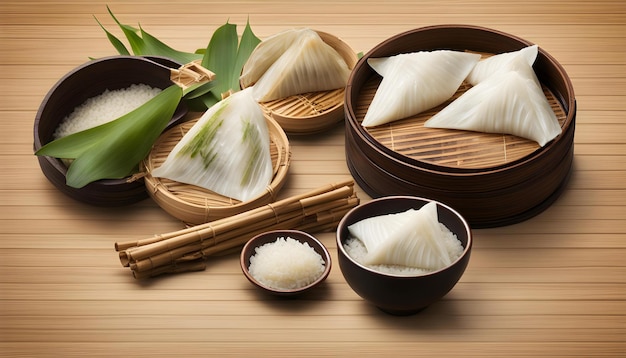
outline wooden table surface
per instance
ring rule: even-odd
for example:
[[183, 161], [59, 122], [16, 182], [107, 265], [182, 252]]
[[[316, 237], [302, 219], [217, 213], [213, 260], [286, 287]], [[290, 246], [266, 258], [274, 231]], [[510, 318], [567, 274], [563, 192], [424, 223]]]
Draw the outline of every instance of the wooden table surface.
[[[624, 356], [626, 352], [626, 29], [626, 3], [622, 0], [579, 1], [537, 0], [510, 2], [485, 0], [447, 1], [367, 1], [337, 0], [307, 1], [89, 1], [17, 1], [0, 2], [0, 159], [0, 357], [214, 356], [369, 356], [396, 355], [500, 357], [509, 356]], [[390, 317], [360, 299], [347, 285], [336, 264], [323, 288], [301, 300], [279, 300], [259, 294], [241, 274], [236, 254], [209, 260], [207, 271], [136, 281], [120, 263], [113, 242], [177, 230], [184, 226], [149, 199], [122, 209], [96, 208], [73, 201], [56, 190], [44, 177], [32, 152], [32, 127], [35, 114], [45, 94], [62, 75], [90, 58], [116, 54], [93, 15], [116, 34], [122, 36], [106, 12], [107, 4], [123, 23], [138, 25], [178, 50], [192, 51], [206, 46], [213, 31], [228, 20], [242, 30], [248, 17], [255, 33], [262, 38], [291, 27], [306, 26], [340, 36], [357, 51], [366, 51], [396, 33], [427, 25], [457, 23], [480, 25], [514, 34], [540, 45], [563, 65], [573, 82], [578, 103], [573, 176], [564, 193], [547, 211], [523, 223], [505, 227], [475, 230], [475, 246], [469, 266], [458, 285], [442, 300], [416, 316]], [[281, 198], [350, 177], [345, 163], [343, 126], [339, 126], [321, 135], [291, 138], [293, 161]], [[333, 232], [318, 235], [337, 258]], [[370, 199], [360, 188], [358, 194], [363, 202]]]

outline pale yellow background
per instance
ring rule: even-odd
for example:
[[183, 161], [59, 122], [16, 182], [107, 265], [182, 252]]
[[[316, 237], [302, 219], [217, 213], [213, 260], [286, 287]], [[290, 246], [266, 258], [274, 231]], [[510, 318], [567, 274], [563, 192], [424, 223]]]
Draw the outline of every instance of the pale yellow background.
[[[246, 354], [250, 356], [398, 356], [402, 355], [499, 357], [510, 356], [623, 356], [626, 349], [626, 59], [626, 4], [623, 0], [579, 1], [538, 0], [520, 1], [361, 1], [339, 0], [309, 1], [77, 1], [19, 1], [0, 2], [0, 161], [0, 356], [101, 357], [118, 356], [221, 356]], [[44, 177], [32, 152], [32, 126], [35, 113], [45, 94], [63, 74], [91, 58], [115, 54], [92, 15], [119, 35], [106, 10], [106, 3], [125, 24], [140, 24], [148, 31], [177, 49], [189, 51], [206, 46], [213, 31], [227, 20], [243, 28], [247, 18], [261, 39], [289, 27], [306, 26], [340, 36], [357, 51], [366, 51], [392, 35], [424, 25], [459, 23], [481, 25], [508, 32], [538, 44], [562, 63], [572, 80], [578, 103], [574, 171], [566, 192], [551, 208], [535, 218], [514, 226], [475, 231], [475, 245], [469, 267], [460, 282], [446, 298], [418, 315], [402, 318], [387, 316], [364, 302], [347, 286], [336, 264], [323, 288], [304, 300], [280, 301], [258, 294], [240, 272], [236, 254], [210, 261], [206, 271], [137, 282], [119, 263], [113, 242], [177, 230], [183, 226], [149, 200], [117, 210], [90, 207], [68, 199], [53, 188]], [[320, 136], [291, 139], [293, 159], [283, 197], [349, 177], [345, 162], [343, 128], [339, 126]], [[337, 258], [333, 233], [319, 236]], [[359, 196], [366, 202], [368, 198], [359, 188]]]

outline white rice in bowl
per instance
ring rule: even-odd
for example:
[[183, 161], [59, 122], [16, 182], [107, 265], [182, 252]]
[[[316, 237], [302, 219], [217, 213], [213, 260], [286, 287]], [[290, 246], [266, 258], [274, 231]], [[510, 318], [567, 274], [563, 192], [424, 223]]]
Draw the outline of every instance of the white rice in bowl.
[[260, 283], [270, 288], [277, 289], [295, 289], [305, 287], [317, 280], [323, 273], [325, 269], [325, 263], [323, 259], [308, 243], [299, 241], [289, 237], [278, 237], [276, 241], [265, 244], [255, 248], [255, 254], [250, 257], [249, 273]]
[[61, 122], [53, 134], [54, 139], [56, 139], [107, 123], [120, 117], [136, 109], [161, 92], [163, 90], [144, 84], [133, 84], [128, 87], [115, 90], [105, 90], [102, 94], [89, 98], [82, 104], [78, 106], [66, 117]]

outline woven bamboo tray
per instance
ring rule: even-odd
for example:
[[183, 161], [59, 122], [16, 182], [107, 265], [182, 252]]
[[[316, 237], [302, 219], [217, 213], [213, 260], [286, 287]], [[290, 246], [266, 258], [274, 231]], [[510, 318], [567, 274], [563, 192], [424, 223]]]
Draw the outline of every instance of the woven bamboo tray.
[[[267, 117], [276, 121], [288, 135], [305, 135], [323, 132], [333, 127], [344, 120], [344, 100], [345, 88], [327, 91], [307, 93], [260, 103]], [[320, 31], [316, 31], [324, 41], [338, 52], [346, 62], [349, 68], [353, 69], [358, 59], [353, 49], [341, 39], [331, 34]]]
[[376, 46], [359, 61], [352, 72], [346, 92], [346, 155], [348, 167], [356, 181], [372, 197], [391, 195], [415, 195], [428, 197], [446, 203], [461, 212], [474, 227], [489, 227], [507, 225], [528, 219], [548, 207], [563, 190], [571, 172], [575, 126], [576, 104], [572, 85], [565, 71], [557, 61], [541, 48], [533, 67], [542, 85], [543, 90], [562, 128], [562, 133], [543, 147], [539, 147], [535, 142], [514, 136], [445, 129], [425, 128], [422, 123], [471, 87], [464, 83], [451, 100], [435, 108], [415, 116], [374, 128], [364, 128], [361, 123], [381, 79], [367, 64], [367, 59], [417, 51], [441, 49], [476, 52], [486, 57], [494, 54], [518, 50], [533, 44], [518, 37], [487, 28], [463, 25], [439, 25], [412, 30], [395, 36]]
[[202, 113], [197, 113], [195, 118], [173, 128], [165, 133], [158, 139], [150, 153], [143, 163], [145, 175], [144, 182], [149, 195], [162, 208], [171, 215], [190, 225], [197, 225], [237, 214], [275, 201], [276, 197], [286, 180], [291, 158], [290, 145], [285, 133], [275, 120], [266, 118], [270, 135], [270, 151], [274, 172], [274, 176], [270, 184], [263, 194], [249, 201], [243, 202], [218, 194], [204, 188], [167, 179], [154, 177], [150, 174], [153, 169], [160, 166], [174, 147], [197, 121]]
[[[469, 89], [472, 86], [464, 82], [452, 99], [432, 109], [411, 117], [382, 126], [370, 128], [364, 128], [377, 143], [390, 150], [409, 159], [430, 164], [434, 167], [445, 168], [446, 171], [461, 171], [466, 168], [472, 171], [491, 170], [511, 164], [527, 156], [540, 148], [536, 142], [512, 135], [484, 133], [478, 132], [431, 128], [427, 128], [422, 125], [430, 118]], [[357, 121], [362, 121], [380, 83], [381, 78], [372, 77], [366, 84], [361, 93], [357, 103], [356, 114]], [[563, 128], [567, 117], [563, 108], [554, 95], [547, 87], [543, 86], [544, 93]]]

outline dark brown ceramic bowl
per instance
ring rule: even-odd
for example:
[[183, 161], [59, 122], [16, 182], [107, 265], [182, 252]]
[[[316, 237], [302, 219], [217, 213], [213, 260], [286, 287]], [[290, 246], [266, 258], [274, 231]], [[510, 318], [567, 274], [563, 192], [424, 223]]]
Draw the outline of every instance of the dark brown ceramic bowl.
[[402, 212], [411, 209], [418, 209], [432, 200], [409, 196], [390, 196], [371, 200], [352, 209], [339, 223], [336, 236], [339, 267], [346, 281], [355, 292], [366, 301], [386, 312], [395, 315], [406, 315], [415, 314], [444, 297], [457, 283], [465, 271], [469, 261], [472, 247], [472, 233], [468, 223], [459, 213], [447, 205], [437, 202], [439, 221], [448, 227], [461, 242], [464, 248], [462, 255], [448, 267], [426, 274], [409, 276], [384, 273], [374, 270], [356, 262], [345, 250], [344, 244], [349, 237], [348, 227], [357, 222], [370, 217]]
[[[558, 197], [571, 171], [575, 127], [576, 105], [572, 84], [562, 66], [541, 47], [533, 68], [554, 106], [562, 128], [562, 134], [543, 147], [531, 150], [516, 159], [497, 164], [474, 167], [439, 163], [433, 160], [422, 160], [398, 151], [388, 145], [383, 144], [373, 132], [360, 125], [379, 77], [367, 63], [368, 58], [392, 56], [401, 53], [442, 49], [496, 54], [518, 50], [533, 44], [523, 39], [497, 30], [468, 25], [440, 25], [414, 29], [389, 38], [364, 55], [354, 68], [346, 90], [346, 157], [351, 173], [370, 196], [406, 195], [425, 196], [444, 202], [460, 211], [473, 227], [491, 227], [513, 224], [539, 213]], [[482, 139], [465, 138], [464, 131], [449, 131], [451, 140], [438, 142], [438, 135], [433, 134], [429, 143], [414, 133], [408, 136], [415, 144], [407, 148], [424, 148], [421, 153], [436, 156], [450, 147], [458, 148], [459, 164], [464, 162], [463, 152], [482, 148]], [[510, 206], [506, 211], [500, 210], [503, 202]], [[507, 196], [516, 200], [504, 200]], [[421, 118], [414, 122], [419, 125]]]
[[[331, 257], [326, 247], [317, 239], [311, 235], [305, 232], [297, 230], [276, 230], [259, 234], [248, 241], [244, 246], [240, 255], [240, 265], [243, 273], [248, 280], [256, 287], [261, 290], [274, 295], [283, 296], [296, 296], [308, 291], [320, 285], [329, 275], [331, 268]], [[250, 259], [255, 253], [256, 248], [268, 243], [276, 241], [280, 237], [288, 237], [309, 245], [321, 256], [325, 263], [325, 268], [322, 274], [313, 282], [306, 286], [295, 289], [281, 289], [269, 287], [260, 282], [253, 277], [248, 270], [250, 263]]]
[[[87, 99], [103, 93], [105, 89], [116, 90], [140, 83], [163, 89], [173, 84], [170, 79], [170, 68], [177, 68], [181, 65], [174, 61], [160, 57], [113, 56], [87, 62], [66, 74], [51, 88], [41, 104], [34, 121], [34, 152], [53, 139], [53, 133], [62, 120]], [[143, 179], [128, 182], [128, 178], [99, 180], [77, 189], [66, 185], [67, 167], [60, 159], [44, 156], [38, 156], [40, 167], [49, 181], [63, 193], [76, 200], [98, 206], [120, 206], [134, 203], [148, 197]], [[167, 128], [172, 126], [182, 119], [188, 111], [182, 103], [177, 109]]]

